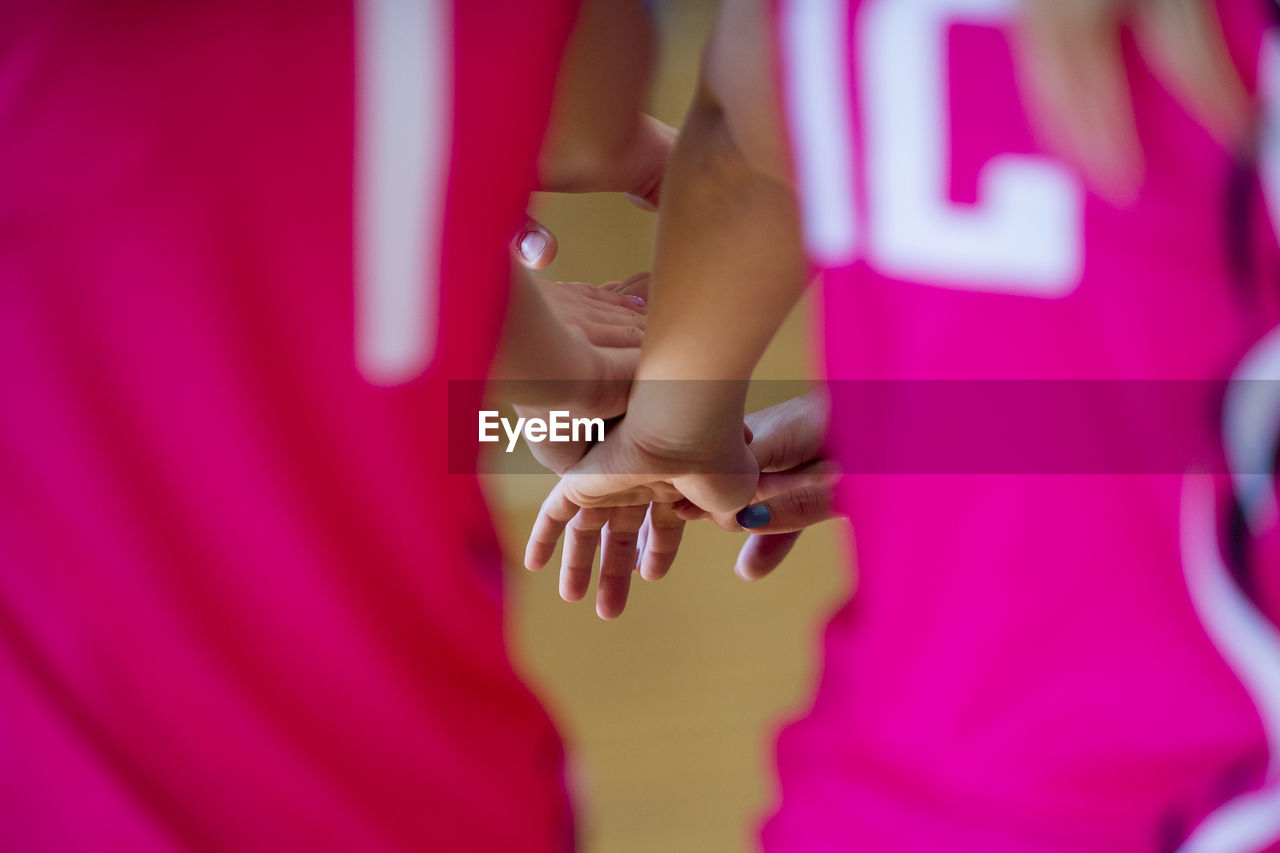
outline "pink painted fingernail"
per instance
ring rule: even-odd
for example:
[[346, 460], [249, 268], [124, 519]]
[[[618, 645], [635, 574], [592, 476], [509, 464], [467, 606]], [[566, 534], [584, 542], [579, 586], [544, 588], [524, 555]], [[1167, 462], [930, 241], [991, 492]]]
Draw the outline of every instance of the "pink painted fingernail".
[[646, 300], [638, 295], [632, 295], [630, 294], [626, 297], [631, 301], [638, 307], [642, 308], [646, 306]]
[[547, 247], [547, 241], [544, 235], [536, 231], [530, 231], [524, 235], [519, 244], [520, 253], [529, 263], [535, 263], [540, 260]]

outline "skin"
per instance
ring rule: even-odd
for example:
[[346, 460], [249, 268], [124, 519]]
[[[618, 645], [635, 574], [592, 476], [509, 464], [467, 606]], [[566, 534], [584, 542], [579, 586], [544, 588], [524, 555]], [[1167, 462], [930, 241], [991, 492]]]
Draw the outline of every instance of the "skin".
[[[585, 596], [594, 549], [604, 533], [597, 611], [604, 619], [620, 615], [627, 597], [620, 568], [641, 508], [649, 501], [675, 502], [677, 517], [694, 518], [708, 510], [720, 525], [732, 528], [735, 509], [752, 499], [770, 506], [769, 536], [751, 537], [735, 568], [747, 580], [768, 574], [789, 551], [798, 528], [831, 515], [830, 488], [817, 445], [796, 438], [824, 416], [809, 402], [762, 430], [765, 437], [784, 436], [802, 451], [785, 459], [791, 470], [758, 477], [739, 426], [746, 379], [803, 284], [804, 266], [775, 80], [766, 8], [762, 0], [726, 0], [704, 58], [702, 78], [665, 181], [646, 335], [625, 419], [572, 469], [544, 502], [530, 538], [525, 564], [532, 570], [546, 564], [561, 533], [566, 541], [560, 593], [571, 601]], [[1218, 19], [1206, 0], [1086, 0], [1026, 0], [1017, 41], [1023, 80], [1044, 134], [1101, 194], [1123, 204], [1141, 183], [1142, 164], [1121, 52], [1121, 30], [1130, 26], [1147, 63], [1224, 145], [1245, 152], [1253, 123], [1248, 97], [1228, 58]], [[612, 555], [609, 530], [625, 531]], [[721, 381], [660, 383], [667, 379]]]
[[[593, 347], [626, 348], [629, 366], [633, 371], [645, 327], [645, 298], [648, 292], [649, 273], [640, 273], [620, 282], [610, 282], [598, 286], [580, 282], [554, 282], [537, 280], [538, 288], [562, 323], [583, 333]], [[610, 418], [622, 414], [630, 387], [631, 373], [626, 373], [593, 386], [594, 396], [567, 408], [577, 416]], [[529, 448], [536, 460], [545, 467], [561, 474], [582, 458], [589, 446], [585, 443], [545, 443], [530, 444]], [[546, 419], [551, 408], [565, 409], [564, 405], [533, 405], [516, 403], [517, 415], [528, 418], [536, 417]], [[557, 381], [553, 384], [558, 396], [562, 383]], [[506, 388], [504, 384], [497, 389], [499, 394]], [[543, 374], [562, 377], [569, 374]]]
[[547, 283], [539, 284], [524, 269], [514, 269], [509, 312], [490, 378], [500, 383], [496, 389], [507, 401], [534, 409], [565, 408], [585, 416], [613, 417], [625, 410], [627, 390], [637, 362], [644, 321], [643, 312], [608, 301], [610, 296], [625, 302], [625, 297], [617, 293], [571, 290], [567, 285], [550, 300], [544, 291], [550, 290]]
[[[539, 188], [553, 192], [621, 192], [641, 208], [656, 210], [668, 160], [675, 145], [676, 130], [642, 112], [653, 63], [654, 37], [648, 13], [638, 0], [584, 0], [561, 66], [552, 116], [539, 161]], [[554, 234], [531, 217], [512, 240], [512, 250], [525, 267], [537, 270], [549, 265], [559, 249]]]
[[[611, 417], [623, 412], [646, 321], [649, 274], [596, 286], [579, 282], [547, 282], [531, 278], [526, 271], [550, 265], [559, 248], [555, 236], [538, 221], [529, 218], [512, 240], [513, 296], [503, 343], [492, 377], [497, 380], [516, 380], [498, 388], [523, 416], [544, 416], [549, 408], [568, 408], [577, 415]], [[620, 191], [641, 208], [655, 210], [676, 137], [675, 130], [640, 112], [649, 76], [653, 47], [649, 18], [638, 0], [584, 0], [560, 73], [552, 119], [538, 165], [541, 189], [562, 192]], [[646, 577], [660, 578], [673, 560], [684, 524], [667, 503], [640, 510], [638, 523], [629, 525], [621, 519], [603, 531], [604, 520], [595, 531], [596, 542], [603, 536], [614, 559], [628, 544], [634, 555], [641, 523], [648, 517], [647, 529], [655, 532], [644, 569]], [[533, 446], [535, 457], [552, 470], [563, 472], [586, 452], [586, 445], [545, 444]], [[590, 533], [590, 516], [581, 521], [583, 542]], [[628, 564], [624, 575], [628, 583], [632, 566]], [[612, 577], [615, 562], [606, 565]]]
[[[759, 465], [761, 475], [750, 505], [768, 510], [768, 522], [750, 526], [751, 534], [740, 550], [734, 568], [735, 574], [743, 580], [754, 581], [765, 577], [783, 561], [805, 528], [840, 516], [835, 509], [834, 488], [840, 474], [833, 461], [827, 458], [825, 447], [830, 408], [825, 392], [818, 390], [747, 416], [747, 424], [754, 436], [751, 449]], [[738, 514], [722, 513], [710, 517], [720, 528], [733, 532], [743, 531]]]
[[[768, 509], [769, 522], [753, 527], [736, 560], [734, 571], [742, 580], [753, 581], [765, 577], [782, 562], [806, 527], [838, 517], [834, 507], [834, 487], [839, 474], [824, 452], [829, 406], [824, 393], [818, 390], [747, 416], [746, 423], [754, 438], [749, 445], [761, 474], [751, 505]], [[664, 578], [675, 560], [686, 521], [707, 517], [727, 531], [742, 532], [735, 513], [708, 514], [685, 501], [674, 504], [650, 504], [647, 516], [630, 506], [622, 516], [624, 535], [606, 541], [596, 608], [611, 616], [619, 615], [625, 605], [633, 567], [648, 581]], [[568, 602], [584, 598], [590, 583], [592, 560], [601, 542], [604, 525], [621, 516], [619, 510], [606, 508], [578, 509], [569, 519], [550, 511], [540, 516], [525, 553], [526, 566], [536, 570], [549, 562], [559, 537], [565, 538], [565, 555], [561, 571], [560, 592]], [[638, 517], [644, 519], [637, 532], [633, 530]]]
[[[556, 253], [555, 237], [532, 218], [513, 239], [512, 296], [501, 345], [490, 377], [503, 383], [502, 396], [533, 414], [560, 407], [585, 416], [613, 417], [623, 412], [645, 325], [646, 277], [636, 277], [597, 288], [584, 283], [556, 283], [535, 280], [526, 269], [546, 267]], [[649, 76], [653, 47], [648, 17], [639, 0], [584, 0], [559, 76], [552, 119], [539, 161], [539, 178], [544, 189], [569, 192], [616, 191], [631, 193], [645, 204], [655, 205], [676, 132], [639, 111]], [[562, 470], [586, 449], [579, 447], [572, 456], [546, 460]]]
[[[796, 204], [777, 120], [777, 98], [768, 96], [775, 72], [757, 59], [765, 55], [765, 8], [756, 0], [726, 3], [706, 55], [702, 79], [667, 170], [660, 213], [645, 338], [625, 418], [571, 470], [543, 504], [525, 559], [529, 569], [544, 565], [562, 530], [567, 538], [561, 573], [561, 595], [572, 601], [585, 595], [595, 543], [603, 544], [601, 581], [597, 589], [597, 614], [610, 619], [622, 613], [646, 506], [686, 499], [701, 510], [735, 513], [756, 495], [760, 465], [749, 448], [742, 420], [747, 381], [763, 350], [804, 288], [806, 271], [800, 241]], [[645, 550], [657, 549], [663, 564], [654, 574], [665, 573], [675, 524], [650, 524]], [[736, 75], [734, 68], [758, 67], [756, 74]], [[715, 329], [707, 329], [707, 317], [716, 317]]]

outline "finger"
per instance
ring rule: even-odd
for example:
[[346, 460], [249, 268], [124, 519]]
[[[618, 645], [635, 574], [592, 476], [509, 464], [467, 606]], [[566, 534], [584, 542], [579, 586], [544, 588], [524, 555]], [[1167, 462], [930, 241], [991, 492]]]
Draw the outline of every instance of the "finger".
[[558, 243], [554, 235], [543, 225], [531, 217], [526, 217], [526, 224], [517, 233], [511, 244], [511, 249], [515, 255], [526, 268], [533, 270], [543, 269], [553, 261], [558, 251]]
[[655, 581], [665, 577], [671, 567], [678, 552], [685, 526], [685, 520], [676, 514], [670, 503], [654, 503], [650, 505], [647, 523], [649, 532], [641, 561], [640, 575], [645, 581]]
[[642, 307], [646, 304], [649, 294], [651, 276], [649, 272], [639, 272], [620, 282], [610, 282], [601, 288], [628, 298], [630, 303]]
[[559, 587], [561, 597], [566, 601], [573, 602], [581, 600], [586, 594], [589, 588], [595, 554], [599, 546], [601, 531], [609, 517], [609, 510], [594, 508], [582, 508], [567, 526], [565, 531]]
[[629, 324], [607, 323], [588, 321], [580, 321], [578, 325], [586, 335], [589, 343], [598, 347], [621, 348], [637, 348], [641, 346], [643, 339], [643, 327], [634, 323]]
[[633, 205], [647, 212], [656, 212], [658, 208], [656, 197], [660, 188], [660, 183], [652, 195], [652, 199], [643, 196], [630, 193], [624, 193], [624, 197]]
[[800, 530], [811, 525], [836, 517], [832, 486], [815, 485], [794, 489], [760, 503], [753, 504], [736, 513], [736, 519], [741, 529], [749, 530], [754, 533], [780, 533]]
[[613, 508], [603, 532], [603, 544], [600, 575], [597, 590], [597, 614], [603, 619], [613, 619], [620, 615], [625, 608], [635, 563], [635, 557], [639, 531], [645, 519], [646, 505]]
[[763, 578], [775, 569], [789, 553], [801, 534], [801, 531], [767, 535], [751, 535], [741, 549], [734, 568], [734, 573], [744, 580], [750, 582]]
[[685, 498], [672, 503], [673, 510], [678, 517], [686, 521], [692, 521], [702, 519], [710, 514]]
[[598, 286], [588, 284], [584, 286], [589, 289], [591, 298], [599, 302], [620, 307], [632, 312], [643, 311], [647, 304], [647, 273], [638, 275], [645, 275], [645, 287], [628, 287], [628, 283], [633, 281], [636, 275], [624, 281], [613, 281], [604, 283]]
[[645, 325], [645, 314], [637, 308], [597, 301], [579, 306], [578, 315], [589, 322], [611, 325], [617, 325], [643, 329]]
[[578, 507], [566, 498], [559, 482], [542, 504], [530, 534], [526, 549], [524, 564], [529, 571], [537, 571], [544, 567], [550, 559], [568, 522], [578, 513]]
[[745, 506], [753, 497], [759, 477], [758, 473], [744, 471], [732, 473], [691, 475], [674, 478], [672, 482], [680, 494], [699, 507], [714, 512], [734, 511]]
[[[840, 477], [835, 463], [824, 460], [786, 472], [762, 474], [751, 505], [764, 505], [770, 516], [769, 522], [777, 523], [770, 499], [795, 491], [814, 489], [826, 492], [829, 504], [833, 499], [830, 493], [839, 481]], [[749, 507], [737, 513], [711, 513], [711, 520], [722, 529], [731, 532], [740, 532], [745, 529], [738, 519], [740, 514], [754, 523], [765, 523], [760, 512], [746, 513]]]
[[645, 523], [645, 506], [617, 507], [609, 511], [609, 519], [603, 530], [603, 538], [601, 562], [601, 572], [621, 572], [625, 566], [627, 572], [633, 571], [637, 562], [637, 552], [640, 546], [640, 540]]
[[647, 546], [647, 542], [651, 529], [647, 516], [645, 522], [643, 523], [639, 532], [636, 547], [636, 552], [634, 556], [634, 571], [639, 572], [641, 568], [641, 560]]
[[773, 472], [762, 474], [757, 485], [757, 490], [752, 502], [760, 502], [793, 490], [811, 486], [820, 486], [833, 487], [840, 480], [839, 465], [831, 460], [818, 460], [818, 461], [782, 472]]
[[813, 391], [771, 407], [748, 415], [746, 420], [755, 437], [749, 446], [762, 471], [783, 471], [812, 461], [823, 454], [829, 416], [829, 402], [824, 391]]

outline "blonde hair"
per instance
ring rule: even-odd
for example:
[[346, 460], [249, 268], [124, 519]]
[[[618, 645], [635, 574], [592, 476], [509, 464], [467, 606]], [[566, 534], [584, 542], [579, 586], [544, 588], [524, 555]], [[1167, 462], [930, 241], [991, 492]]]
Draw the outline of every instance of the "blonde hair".
[[1023, 0], [1018, 44], [1024, 90], [1051, 145], [1080, 166], [1089, 182], [1100, 192], [1119, 202], [1133, 197], [1142, 181], [1143, 161], [1121, 49], [1121, 32], [1129, 26], [1145, 62], [1165, 85], [1221, 144], [1237, 152], [1246, 153], [1252, 144], [1254, 120], [1250, 98], [1230, 56], [1220, 22], [1210, 0]]

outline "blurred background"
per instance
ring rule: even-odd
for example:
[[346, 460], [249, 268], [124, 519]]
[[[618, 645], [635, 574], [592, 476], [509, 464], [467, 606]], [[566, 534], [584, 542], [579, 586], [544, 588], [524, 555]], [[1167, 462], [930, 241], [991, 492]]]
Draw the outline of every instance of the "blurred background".
[[[688, 526], [680, 555], [668, 577], [654, 585], [635, 578], [627, 611], [617, 622], [604, 623], [594, 615], [594, 589], [585, 601], [568, 605], [557, 596], [558, 553], [545, 571], [533, 575], [520, 568], [525, 540], [539, 503], [556, 480], [550, 475], [509, 475], [485, 478], [495, 504], [510, 565], [510, 641], [514, 658], [555, 715], [567, 740], [583, 853], [635, 853], [659, 850], [735, 851], [755, 848], [754, 828], [774, 802], [773, 741], [778, 726], [801, 713], [810, 700], [819, 663], [821, 627], [850, 592], [841, 525], [832, 522], [807, 531], [775, 575], [750, 586], [731, 573], [742, 538], [702, 522]], [[542, 274], [552, 280], [610, 281], [648, 268], [655, 219], [616, 195], [538, 196], [533, 213], [559, 236], [560, 258]], [[715, 5], [711, 0], [671, 0], [658, 4], [661, 48], [649, 111], [678, 127], [695, 86], [701, 47], [713, 21]], [[756, 372], [757, 379], [803, 380], [814, 375], [809, 335], [811, 303], [806, 300], [789, 318]]]

